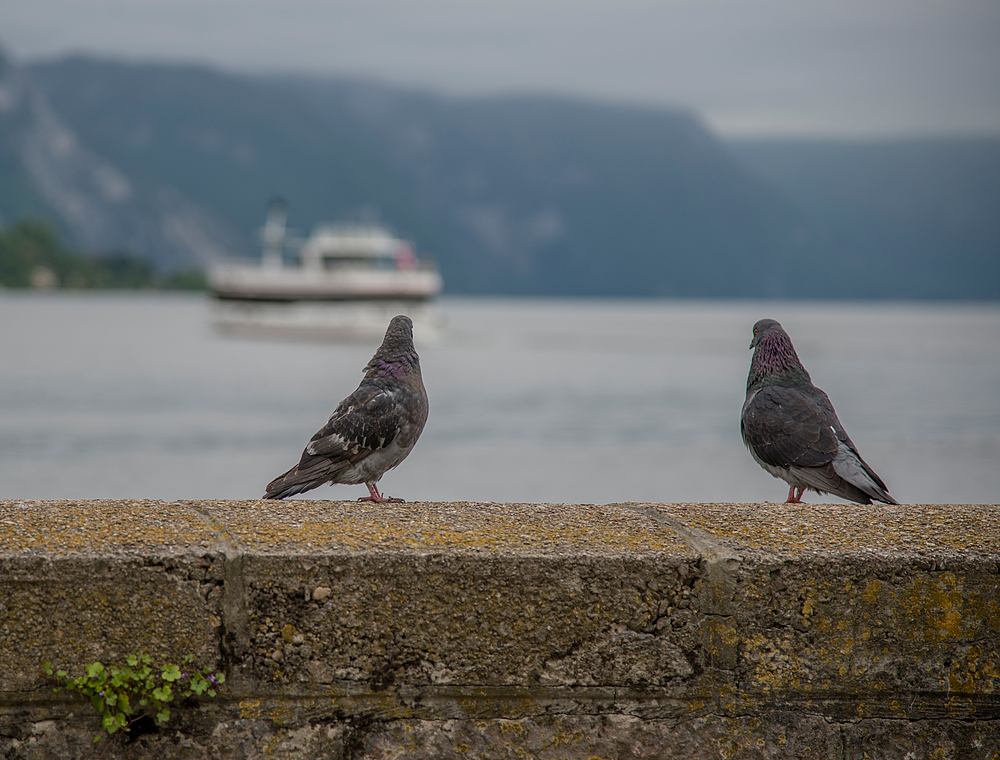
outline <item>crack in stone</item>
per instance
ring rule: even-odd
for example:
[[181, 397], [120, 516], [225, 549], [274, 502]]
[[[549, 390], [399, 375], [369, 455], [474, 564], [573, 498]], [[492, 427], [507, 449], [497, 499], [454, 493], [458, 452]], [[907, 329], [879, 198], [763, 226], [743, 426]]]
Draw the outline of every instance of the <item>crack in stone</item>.
[[665, 515], [653, 506], [638, 504], [621, 504], [617, 506], [630, 509], [641, 514], [656, 524], [670, 530], [683, 539], [700, 555], [699, 566], [702, 577], [696, 595], [699, 613], [710, 616], [729, 617], [734, 614], [733, 600], [739, 580], [738, 571], [743, 562], [743, 556], [705, 531], [688, 526], [679, 520]]
[[201, 516], [211, 526], [216, 543], [223, 556], [222, 597], [220, 607], [219, 641], [223, 667], [229, 679], [238, 669], [238, 665], [250, 648], [249, 614], [244, 569], [245, 552], [239, 543], [208, 509], [196, 502], [178, 501], [177, 505], [189, 508]]

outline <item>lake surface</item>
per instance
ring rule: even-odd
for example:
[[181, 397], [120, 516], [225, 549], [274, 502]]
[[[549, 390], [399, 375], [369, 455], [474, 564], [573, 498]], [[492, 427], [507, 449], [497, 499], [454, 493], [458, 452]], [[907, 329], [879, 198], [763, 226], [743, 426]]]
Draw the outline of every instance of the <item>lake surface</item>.
[[[782, 501], [788, 489], [753, 463], [738, 434], [753, 322], [765, 316], [782, 321], [815, 383], [827, 391], [854, 442], [900, 502], [1000, 502], [1000, 304], [982, 304], [444, 299], [447, 328], [439, 343], [419, 348], [431, 417], [411, 457], [380, 481], [383, 492], [410, 500], [455, 500], [606, 503], [618, 501]], [[250, 498], [260, 496], [266, 483], [296, 462], [307, 440], [362, 378], [362, 369], [377, 346], [267, 341], [221, 337], [210, 327], [208, 298], [188, 295], [0, 293], [0, 498]], [[364, 486], [321, 486], [303, 498], [351, 499], [367, 494]], [[810, 502], [835, 500], [809, 493]]]

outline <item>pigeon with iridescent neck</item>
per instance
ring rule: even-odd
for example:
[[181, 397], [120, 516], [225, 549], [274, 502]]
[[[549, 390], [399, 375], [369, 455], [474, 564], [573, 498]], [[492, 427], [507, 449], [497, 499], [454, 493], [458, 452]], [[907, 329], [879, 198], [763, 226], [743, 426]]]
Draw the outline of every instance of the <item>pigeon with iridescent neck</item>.
[[786, 503], [799, 503], [806, 489], [831, 494], [860, 504], [870, 504], [875, 500], [890, 504], [897, 504], [882, 480], [862, 458], [840, 422], [826, 393], [813, 385], [809, 375], [799, 360], [789, 337], [779, 323], [769, 318], [755, 323], [750, 348], [754, 351], [747, 383], [747, 392], [741, 419], [741, 431], [744, 442], [754, 459], [772, 476], [785, 480], [790, 486]]
[[412, 321], [402, 314], [391, 320], [382, 343], [365, 369], [365, 376], [357, 389], [339, 404], [324, 427], [313, 436], [295, 466], [268, 484], [264, 499], [281, 499], [308, 491], [323, 484], [366, 484], [370, 495], [358, 500], [382, 503], [403, 501], [383, 496], [376, 485], [384, 473], [400, 464], [413, 448], [425, 424], [428, 413], [428, 401], [412, 336]]

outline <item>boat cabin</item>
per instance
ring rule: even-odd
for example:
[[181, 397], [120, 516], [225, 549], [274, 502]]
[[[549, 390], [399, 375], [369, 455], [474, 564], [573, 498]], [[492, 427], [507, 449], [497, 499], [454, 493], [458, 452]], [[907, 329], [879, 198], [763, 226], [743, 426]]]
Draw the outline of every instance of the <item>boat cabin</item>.
[[376, 226], [339, 223], [319, 226], [298, 251], [300, 266], [307, 271], [329, 271], [349, 269], [413, 269], [418, 266], [412, 245], [394, 236], [384, 229]]

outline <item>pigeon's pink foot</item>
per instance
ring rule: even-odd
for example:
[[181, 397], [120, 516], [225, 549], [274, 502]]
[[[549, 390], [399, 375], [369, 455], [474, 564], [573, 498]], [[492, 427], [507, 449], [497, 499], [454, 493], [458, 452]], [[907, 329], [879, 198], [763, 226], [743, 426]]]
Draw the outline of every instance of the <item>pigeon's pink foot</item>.
[[785, 503], [791, 503], [795, 504], [802, 503], [801, 498], [805, 491], [805, 488], [798, 489], [798, 493], [796, 495], [796, 489], [793, 485], [789, 490], [788, 497]]
[[361, 497], [357, 500], [376, 503], [405, 503], [403, 499], [390, 497], [386, 497], [381, 494], [374, 483], [366, 483], [370, 493], [370, 496], [366, 497]]

